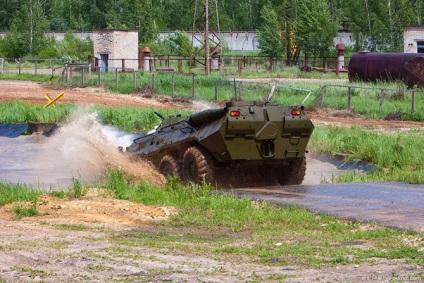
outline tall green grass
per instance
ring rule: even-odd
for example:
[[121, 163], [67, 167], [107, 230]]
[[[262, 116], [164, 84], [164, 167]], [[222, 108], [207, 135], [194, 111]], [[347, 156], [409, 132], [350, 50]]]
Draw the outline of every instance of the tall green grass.
[[21, 184], [17, 184], [5, 183], [0, 182], [0, 206], [10, 203], [21, 201], [26, 201], [35, 202], [37, 198], [42, 192], [41, 190]]
[[71, 110], [74, 106], [69, 104], [63, 105], [58, 105], [55, 107], [43, 108], [43, 106], [37, 105], [33, 105], [30, 103], [17, 100], [10, 101], [0, 102], [0, 122], [5, 123], [26, 123], [31, 121], [36, 122], [53, 122], [58, 123], [64, 120], [69, 114]]
[[357, 127], [348, 128], [332, 126], [324, 126], [318, 125], [313, 134], [309, 146], [314, 152], [333, 154], [338, 153], [345, 153], [349, 155], [350, 159], [360, 160], [372, 163], [378, 166], [379, 171], [366, 175], [351, 172], [340, 178], [340, 181], [399, 181], [413, 183], [424, 183], [424, 137], [423, 132], [418, 130], [409, 132], [404, 131], [400, 131], [393, 133], [384, 133], [373, 130], [368, 130]]

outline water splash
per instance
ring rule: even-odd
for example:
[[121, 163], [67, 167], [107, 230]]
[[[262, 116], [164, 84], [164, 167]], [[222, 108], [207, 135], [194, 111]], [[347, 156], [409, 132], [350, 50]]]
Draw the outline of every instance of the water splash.
[[118, 168], [125, 174], [130, 175], [134, 180], [139, 181], [147, 180], [157, 185], [161, 185], [165, 182], [163, 176], [159, 173], [146, 161], [140, 160], [136, 162], [132, 162], [124, 155], [117, 150], [118, 146], [126, 146], [130, 145], [136, 134], [127, 134], [113, 127], [102, 125], [99, 121], [98, 116], [93, 107], [78, 107], [69, 117], [64, 125], [60, 127], [57, 133], [46, 142], [46, 151], [39, 159], [39, 163], [42, 167], [44, 173], [50, 174], [53, 172], [57, 172], [58, 168], [66, 169], [71, 172], [73, 177], [85, 183], [93, 183], [101, 181], [104, 177], [105, 167]]

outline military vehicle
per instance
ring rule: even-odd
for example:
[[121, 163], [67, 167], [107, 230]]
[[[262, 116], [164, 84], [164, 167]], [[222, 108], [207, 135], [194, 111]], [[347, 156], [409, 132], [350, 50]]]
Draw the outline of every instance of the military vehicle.
[[147, 134], [135, 139], [131, 145], [125, 149], [127, 153], [148, 159], [165, 175], [176, 175], [185, 183], [216, 182], [234, 186], [253, 185], [274, 185], [301, 184], [304, 178], [306, 167], [305, 151], [314, 127], [307, 115], [305, 115], [303, 106], [284, 106], [272, 105], [268, 99], [264, 101], [231, 101], [226, 103], [225, 107], [205, 110], [188, 116], [177, 115], [166, 118], [157, 113], [162, 118], [162, 122], [153, 133]]

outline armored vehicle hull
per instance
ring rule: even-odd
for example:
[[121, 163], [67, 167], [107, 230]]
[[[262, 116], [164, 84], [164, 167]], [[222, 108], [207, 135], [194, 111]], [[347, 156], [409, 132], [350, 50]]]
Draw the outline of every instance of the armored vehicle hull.
[[163, 119], [162, 123], [153, 133], [139, 137], [125, 150], [130, 153], [151, 160], [164, 175], [177, 175], [186, 183], [216, 182], [230, 184], [235, 186], [260, 182], [266, 185], [283, 184], [300, 184], [304, 178], [306, 167], [305, 150], [314, 127], [310, 120], [304, 112], [302, 107], [293, 107], [272, 105], [268, 102], [231, 101], [223, 108], [205, 110], [186, 117], [177, 116]]

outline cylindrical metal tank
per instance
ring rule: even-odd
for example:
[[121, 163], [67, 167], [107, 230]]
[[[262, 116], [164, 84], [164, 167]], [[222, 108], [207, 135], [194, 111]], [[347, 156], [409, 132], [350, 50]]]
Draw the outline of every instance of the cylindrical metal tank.
[[424, 85], [424, 54], [418, 53], [377, 53], [359, 52], [352, 56], [349, 63], [348, 73], [350, 82], [357, 81], [394, 81], [401, 80], [409, 87], [416, 85], [420, 86]]

